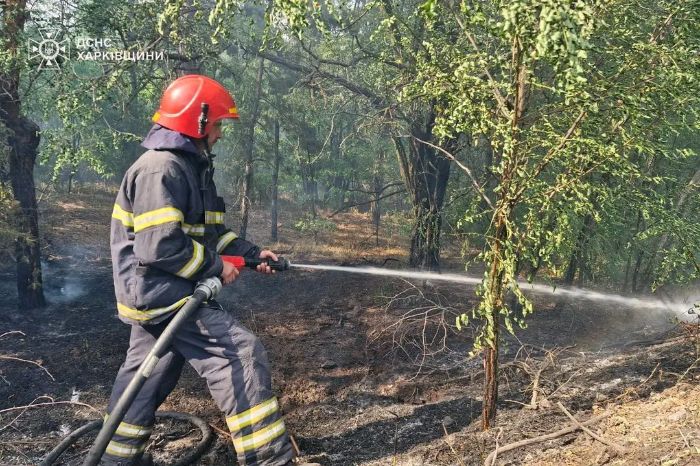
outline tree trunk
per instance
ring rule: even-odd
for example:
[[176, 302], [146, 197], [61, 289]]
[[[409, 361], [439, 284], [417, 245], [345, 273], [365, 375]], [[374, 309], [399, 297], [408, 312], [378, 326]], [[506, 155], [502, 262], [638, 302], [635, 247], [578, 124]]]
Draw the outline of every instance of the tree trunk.
[[499, 311], [503, 304], [503, 274], [501, 260], [501, 251], [507, 235], [506, 220], [503, 213], [495, 215], [496, 222], [495, 226], [496, 231], [490, 245], [493, 256], [489, 271], [489, 286], [485, 293], [489, 295], [485, 297], [491, 304], [490, 322], [485, 323], [490, 329], [492, 337], [489, 346], [484, 349], [484, 368], [485, 372], [484, 391], [482, 410], [482, 429], [487, 430], [491, 427], [491, 423], [496, 417], [498, 396], [498, 361], [499, 339]]
[[21, 101], [19, 95], [20, 65], [17, 60], [20, 45], [19, 38], [28, 14], [25, 9], [26, 0], [18, 0], [5, 3], [4, 10], [0, 10], [4, 26], [0, 34], [9, 64], [0, 75], [0, 121], [9, 131], [8, 141], [9, 151], [9, 175], [14, 198], [19, 204], [17, 219], [19, 235], [16, 241], [18, 303], [20, 309], [30, 309], [40, 307], [45, 304], [41, 271], [38, 214], [33, 172], [39, 143], [38, 125], [21, 115]]
[[33, 173], [39, 142], [38, 125], [21, 116], [20, 124], [11, 129], [15, 134], [9, 137], [10, 147], [10, 176], [14, 197], [19, 203], [19, 214], [17, 219], [19, 235], [16, 242], [18, 305], [20, 309], [32, 309], [45, 305], [41, 267], [38, 216], [38, 210]]
[[313, 155], [307, 151], [307, 156], [305, 160], [300, 158], [300, 172], [302, 180], [302, 186], [304, 193], [304, 203], [308, 208], [313, 219], [317, 217], [317, 202], [318, 198], [317, 183], [315, 177], [315, 169], [313, 160]]
[[379, 246], [379, 233], [381, 217], [381, 213], [380, 198], [382, 194], [383, 188], [382, 166], [385, 161], [385, 154], [383, 150], [379, 152], [375, 162], [373, 180], [373, 199], [371, 203], [372, 223], [374, 231], [375, 241], [376, 246]]
[[639, 250], [636, 260], [632, 278], [632, 283], [631, 290], [635, 292], [640, 290], [641, 286], [639, 278], [639, 275], [641, 267], [642, 260], [645, 254], [645, 250]]
[[278, 241], [278, 231], [277, 227], [278, 219], [278, 187], [279, 171], [281, 159], [279, 148], [279, 141], [280, 133], [279, 120], [277, 117], [274, 121], [274, 128], [273, 132], [274, 136], [274, 156], [272, 176], [271, 199], [271, 237], [272, 241]]
[[[413, 205], [414, 222], [411, 243], [409, 264], [414, 267], [418, 267], [429, 270], [439, 270], [440, 241], [441, 227], [441, 213], [450, 172], [450, 160], [437, 154], [434, 148], [420, 142], [416, 138], [429, 142], [433, 140], [432, 132], [435, 115], [431, 112], [422, 128], [416, 127], [412, 128], [411, 135], [415, 136], [406, 145], [400, 137], [394, 137], [394, 141], [397, 151], [402, 176]], [[449, 142], [446, 150], [451, 150]]]
[[[498, 392], [498, 328], [496, 325], [495, 332], [495, 341], [493, 347], [487, 347], [484, 351], [484, 368], [485, 372], [484, 393], [484, 398], [482, 408], [482, 430], [487, 430], [491, 427], [491, 423], [495, 418], [497, 410]], [[497, 313], [494, 312], [494, 318], [497, 319]]]
[[339, 192], [337, 202], [335, 209], [337, 210], [341, 210], [345, 207], [347, 190], [349, 189], [350, 184], [350, 180], [344, 178], [338, 175], [338, 176], [334, 177], [334, 183], [337, 188]]
[[[340, 210], [345, 206], [345, 193], [347, 189], [348, 183], [342, 174], [343, 170], [338, 170], [331, 179], [331, 185], [335, 192], [337, 197], [335, 199], [335, 209]], [[336, 131], [331, 134], [331, 164], [343, 165], [343, 152], [341, 146], [343, 139], [344, 128], [341, 122]]]
[[578, 270], [579, 281], [579, 285], [583, 285], [584, 283], [586, 273], [585, 254], [586, 247], [590, 236], [590, 230], [592, 229], [594, 220], [591, 214], [586, 214], [583, 224], [579, 232], [564, 278], [564, 284], [572, 286]]
[[72, 188], [73, 180], [75, 173], [74, 169], [71, 168], [71, 169], [69, 172], [67, 187], [67, 194], [69, 194], [69, 196], [72, 192]]
[[[633, 252], [635, 248], [631, 244], [630, 250], [627, 256], [624, 279], [623, 290], [625, 292], [629, 291], [630, 275], [632, 258]], [[636, 224], [635, 229], [631, 236], [632, 239], [640, 231], [642, 224], [643, 216], [641, 210], [638, 210]]]
[[255, 91], [253, 98], [250, 121], [247, 130], [245, 149], [245, 170], [242, 189], [240, 238], [245, 239], [247, 232], [249, 218], [253, 180], [253, 161], [255, 138], [255, 129], [259, 115], [259, 111], [262, 89], [262, 85], [264, 66], [264, 59], [260, 58], [256, 79], [257, 79]]

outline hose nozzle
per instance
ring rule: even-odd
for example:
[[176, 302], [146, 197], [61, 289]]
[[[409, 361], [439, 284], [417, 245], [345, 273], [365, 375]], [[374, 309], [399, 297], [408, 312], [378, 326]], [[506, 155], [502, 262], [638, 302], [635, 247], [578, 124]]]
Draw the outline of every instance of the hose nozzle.
[[289, 270], [290, 264], [286, 258], [279, 256], [277, 261], [267, 258], [245, 258], [241, 256], [221, 256], [223, 260], [230, 263], [239, 270], [245, 267], [256, 269], [258, 265], [265, 264], [269, 266], [272, 270], [279, 271]]

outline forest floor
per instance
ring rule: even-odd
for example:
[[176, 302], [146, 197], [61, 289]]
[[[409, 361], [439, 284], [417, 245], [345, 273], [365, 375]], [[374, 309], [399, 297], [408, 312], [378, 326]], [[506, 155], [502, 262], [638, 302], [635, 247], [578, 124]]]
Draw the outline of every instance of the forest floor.
[[[474, 289], [460, 285], [401, 280], [325, 271], [292, 270], [269, 277], [246, 271], [218, 300], [264, 341], [272, 363], [274, 382], [288, 426], [305, 459], [327, 465], [481, 465], [495, 448], [504, 448], [489, 465], [700, 465], [700, 375], [696, 327], [679, 323], [670, 313], [642, 311], [620, 305], [536, 297], [537, 311], [529, 320], [529, 327], [505, 338], [501, 356], [500, 398], [495, 426], [487, 432], [480, 431], [481, 395], [483, 380], [480, 358], [468, 358], [472, 329], [455, 332], [453, 316], [474, 306]], [[66, 433], [101, 415], [128, 344], [128, 327], [116, 319], [108, 244], [110, 217], [114, 194], [105, 189], [85, 188], [78, 192], [52, 198], [42, 206], [44, 277], [50, 306], [40, 311], [18, 314], [15, 310], [14, 273], [8, 263], [0, 271], [0, 465], [36, 464]], [[385, 222], [376, 247], [367, 214], [351, 212], [335, 216], [336, 230], [321, 234], [317, 243], [293, 230], [294, 215], [288, 208], [280, 217], [280, 243], [270, 245], [266, 212], [254, 212], [249, 237], [299, 262], [406, 267], [407, 236], [401, 218]], [[198, 465], [236, 464], [223, 421], [202, 380], [189, 367], [161, 410], [188, 412], [204, 418], [217, 429], [217, 441]], [[171, 464], [199, 439], [189, 425], [168, 423], [158, 425], [148, 446], [159, 465]], [[572, 425], [562, 406], [582, 422], [599, 415], [608, 416], [588, 427], [603, 440], [595, 440], [580, 430], [505, 452], [508, 444], [557, 431]], [[444, 270], [463, 270], [457, 244], [446, 243]], [[62, 455], [61, 464], [78, 464], [89, 447], [89, 438]]]

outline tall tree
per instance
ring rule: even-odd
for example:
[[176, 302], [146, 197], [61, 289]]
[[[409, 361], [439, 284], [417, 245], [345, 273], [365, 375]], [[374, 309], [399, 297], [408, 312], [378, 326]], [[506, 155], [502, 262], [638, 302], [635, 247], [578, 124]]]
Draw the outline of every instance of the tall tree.
[[[677, 157], [678, 150], [668, 143], [677, 131], [692, 131], [698, 116], [700, 83], [693, 78], [700, 62], [696, 50], [700, 33], [698, 22], [700, 11], [689, 3], [647, 2], [650, 14], [633, 23], [626, 22], [639, 7], [638, 1], [587, 2], [519, 0], [515, 1], [442, 3], [430, 0], [423, 4], [420, 13], [431, 19], [431, 35], [419, 60], [417, 80], [407, 88], [407, 95], [429, 95], [442, 103], [434, 130], [447, 141], [463, 134], [489, 145], [494, 157], [490, 171], [496, 180], [493, 192], [484, 192], [475, 181], [475, 191], [484, 199], [491, 222], [481, 234], [486, 242], [480, 257], [486, 266], [485, 278], [478, 290], [481, 302], [471, 315], [462, 315], [458, 325], [476, 317], [483, 323], [475, 347], [482, 351], [486, 370], [482, 426], [487, 429], [495, 417], [498, 394], [498, 355], [501, 326], [512, 332], [514, 324], [523, 324], [519, 313], [513, 313], [504, 297], [508, 291], [516, 295], [525, 315], [533, 311], [533, 304], [520, 289], [517, 276], [520, 262], [543, 263], [556, 270], [556, 260], [568, 244], [576, 248], [587, 247], [576, 218], [583, 218], [584, 227], [606, 215], [606, 207], [626, 192], [618, 188], [633, 179], [648, 187], [661, 181], [644, 170], [648, 157], [669, 161]], [[700, 239], [693, 233], [686, 248], [686, 264], [693, 263]], [[456, 155], [443, 144], [442, 153], [456, 160]], [[666, 226], [683, 222], [675, 214]], [[646, 211], [663, 219], [660, 209]]]
[[2, 16], [2, 28], [0, 28], [0, 45], [3, 49], [0, 53], [0, 122], [8, 131], [7, 145], [9, 149], [9, 174], [13, 195], [19, 206], [17, 214], [18, 229], [20, 233], [16, 241], [16, 253], [18, 302], [20, 309], [30, 309], [45, 305], [40, 258], [40, 249], [38, 215], [34, 178], [34, 168], [40, 139], [38, 125], [22, 113], [22, 103], [19, 89], [22, 66], [22, 40], [25, 23], [28, 17], [25, 0], [8, 0], [0, 12]]
[[264, 59], [260, 58], [258, 61], [257, 71], [254, 86], [255, 86], [251, 104], [250, 116], [246, 126], [246, 133], [244, 141], [245, 148], [244, 157], [244, 164], [245, 168], [241, 193], [241, 218], [240, 237], [245, 239], [247, 230], [251, 205], [251, 199], [253, 187], [253, 180], [254, 166], [253, 161], [255, 146], [255, 131], [259, 118], [263, 84]]
[[271, 241], [278, 241], [278, 200], [279, 174], [281, 162], [280, 143], [280, 130], [279, 117], [275, 117], [273, 124], [273, 147], [274, 155], [272, 171], [271, 196]]

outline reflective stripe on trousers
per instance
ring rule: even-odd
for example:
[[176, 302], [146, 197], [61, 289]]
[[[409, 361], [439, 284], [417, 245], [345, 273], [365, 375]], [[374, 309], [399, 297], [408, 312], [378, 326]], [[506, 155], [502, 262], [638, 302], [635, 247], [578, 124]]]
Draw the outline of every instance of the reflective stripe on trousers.
[[[159, 362], [127, 413], [102, 460], [105, 465], [130, 464], [140, 456], [151, 432], [154, 421], [154, 413], [175, 386], [186, 360], [205, 379], [212, 396], [226, 417], [240, 465], [285, 466], [293, 457], [292, 447], [272, 391], [269, 364], [266, 353], [259, 339], [241, 325], [214, 301], [202, 307], [185, 323], [176, 336], [171, 349]], [[169, 321], [154, 325], [132, 325], [129, 349], [115, 381], [108, 410], [110, 411], [161, 333]]]

